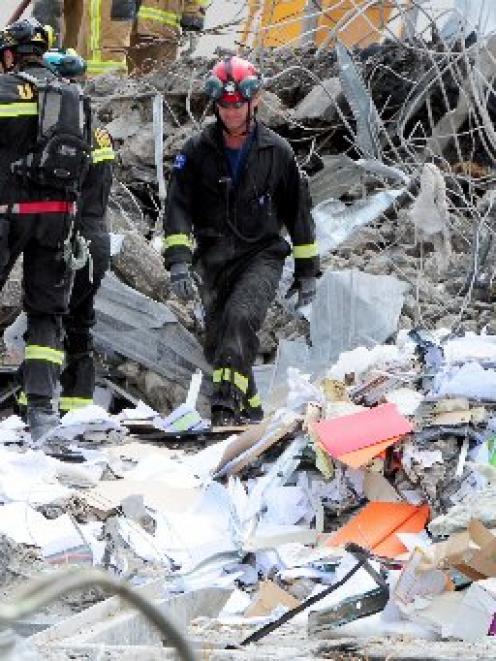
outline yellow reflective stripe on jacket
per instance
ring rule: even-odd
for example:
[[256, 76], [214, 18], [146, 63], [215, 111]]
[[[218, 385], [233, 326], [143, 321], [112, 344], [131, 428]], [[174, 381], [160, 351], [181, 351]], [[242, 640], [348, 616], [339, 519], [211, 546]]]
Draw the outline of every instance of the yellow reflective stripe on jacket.
[[120, 70], [127, 71], [127, 65], [125, 60], [120, 61], [114, 60], [108, 60], [95, 59], [87, 61], [87, 71], [89, 75], [96, 75], [112, 71]]
[[297, 245], [293, 246], [293, 255], [295, 259], [299, 259], [312, 258], [318, 256], [318, 246], [316, 242], [309, 244]]
[[227, 381], [233, 384], [246, 395], [248, 388], [248, 378], [238, 372], [234, 371], [234, 375], [232, 377], [230, 368], [220, 368], [213, 372], [213, 383], [219, 383], [222, 381]]
[[25, 391], [20, 391], [19, 395], [17, 397], [17, 404], [20, 406], [27, 406], [28, 403], [27, 398]]
[[58, 365], [62, 365], [64, 360], [64, 352], [46, 346], [36, 345], [27, 345], [25, 348], [25, 360], [41, 360], [47, 362], [53, 363]]
[[145, 6], [141, 6], [138, 12], [138, 18], [145, 20], [149, 20], [153, 21], [176, 28], [180, 28], [180, 15], [175, 12], [166, 11]]
[[115, 153], [112, 147], [106, 148], [99, 148], [92, 151], [92, 161], [94, 164], [99, 163], [105, 161], [111, 161], [115, 160]]
[[[90, 44], [91, 60], [101, 61], [101, 24], [102, 20], [101, 11], [101, 4], [102, 0], [90, 0], [89, 6], [90, 40]], [[89, 72], [90, 61], [88, 61], [88, 70]]]
[[93, 404], [93, 398], [73, 397], [61, 397], [59, 403], [59, 409], [65, 411], [70, 411], [82, 408], [89, 405]]
[[122, 70], [127, 72], [127, 67], [126, 58], [119, 60], [102, 60], [102, 0], [90, 0], [89, 7], [89, 19], [90, 31], [89, 44], [90, 56], [87, 60], [87, 71], [89, 75], [96, 75], [116, 70]]
[[17, 102], [15, 103], [10, 103], [0, 104], [0, 118], [6, 118], [26, 116], [38, 116], [38, 104], [35, 102], [25, 103], [27, 102]]
[[175, 246], [184, 246], [190, 249], [192, 248], [192, 241], [190, 237], [186, 234], [179, 233], [181, 234], [172, 234], [168, 236], [163, 238], [164, 250]]
[[262, 403], [261, 398], [259, 394], [258, 393], [253, 396], [247, 400], [248, 405], [253, 408], [261, 407]]

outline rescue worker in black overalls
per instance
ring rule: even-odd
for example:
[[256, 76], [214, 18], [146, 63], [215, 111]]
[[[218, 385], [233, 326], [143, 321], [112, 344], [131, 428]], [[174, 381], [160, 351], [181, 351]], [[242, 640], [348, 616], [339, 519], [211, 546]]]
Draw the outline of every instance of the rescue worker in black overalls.
[[[257, 336], [277, 289], [285, 260], [292, 248], [280, 233], [284, 225], [290, 235], [295, 262], [295, 284], [299, 293], [298, 305], [310, 303], [315, 296], [319, 262], [314, 223], [310, 214], [311, 203], [307, 183], [298, 167], [293, 150], [287, 141], [256, 120], [256, 113], [262, 85], [261, 76], [251, 63], [238, 57], [229, 57], [216, 64], [205, 83], [205, 92], [213, 100], [217, 121], [189, 139], [176, 157], [169, 186], [164, 226], [164, 258], [171, 275], [171, 287], [178, 296], [188, 300], [194, 291], [190, 265], [196, 270], [202, 283], [200, 290], [205, 314], [205, 355], [213, 367], [212, 425], [226, 425], [260, 420], [263, 415], [260, 397], [257, 393], [252, 370], [259, 344]], [[197, 243], [193, 257], [193, 239]]]
[[[78, 195], [60, 186], [59, 175], [64, 177], [70, 173], [61, 163], [59, 168], [51, 160], [55, 152], [50, 152], [49, 166], [53, 165], [53, 181], [32, 177], [35, 162], [37, 176], [48, 171], [38, 166], [39, 130], [38, 85], [57, 77], [43, 64], [43, 55], [52, 45], [53, 38], [51, 28], [43, 26], [34, 19], [20, 20], [0, 31], [0, 61], [3, 72], [0, 77], [0, 286], [4, 284], [18, 256], [23, 253], [23, 306], [27, 316], [26, 343], [24, 361], [24, 389], [27, 400], [27, 418], [33, 440], [38, 440], [58, 425], [59, 419], [54, 400], [64, 359], [62, 332], [62, 318], [67, 313], [73, 277], [69, 264], [71, 247], [69, 239], [74, 228], [78, 209]], [[61, 158], [77, 158], [77, 173], [84, 171], [82, 164], [89, 160], [89, 143], [86, 147], [68, 152], [59, 151]], [[72, 87], [66, 98], [71, 98], [74, 115], [80, 108], [80, 94]], [[71, 126], [71, 118], [67, 117], [67, 127]], [[82, 130], [79, 134], [83, 145]]]

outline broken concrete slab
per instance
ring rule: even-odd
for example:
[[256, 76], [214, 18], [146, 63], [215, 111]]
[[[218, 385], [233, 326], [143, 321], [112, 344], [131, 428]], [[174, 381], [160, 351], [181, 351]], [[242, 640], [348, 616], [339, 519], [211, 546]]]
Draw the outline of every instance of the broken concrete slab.
[[[117, 597], [112, 597], [33, 636], [31, 640], [40, 651], [46, 645], [60, 644], [83, 645], [87, 644], [110, 645], [161, 645], [160, 635], [151, 623], [138, 611]], [[230, 595], [230, 590], [218, 588], [206, 588], [169, 598], [164, 598], [164, 579], [162, 578], [135, 589], [143, 595], [158, 602], [160, 608], [182, 631], [186, 631], [190, 622], [197, 617], [202, 616], [214, 618], [218, 615]]]
[[141, 115], [139, 111], [135, 109], [130, 109], [129, 112], [118, 116], [106, 125], [106, 127], [114, 140], [125, 140], [133, 136], [141, 130], [143, 125]]
[[294, 111], [293, 118], [297, 121], [304, 121], [315, 120], [327, 122], [334, 120], [337, 114], [336, 109], [337, 100], [342, 91], [341, 82], [338, 77], [331, 77], [314, 86], [310, 92], [299, 102]]
[[352, 188], [361, 182], [363, 174], [363, 169], [347, 156], [343, 155], [326, 155], [322, 157], [323, 169], [309, 179], [309, 186], [313, 204], [316, 205], [330, 198], [339, 198], [344, 195], [349, 193]]
[[258, 119], [270, 127], [275, 128], [282, 127], [287, 124], [288, 120], [289, 111], [277, 95], [267, 90], [265, 90], [262, 96], [258, 110]]

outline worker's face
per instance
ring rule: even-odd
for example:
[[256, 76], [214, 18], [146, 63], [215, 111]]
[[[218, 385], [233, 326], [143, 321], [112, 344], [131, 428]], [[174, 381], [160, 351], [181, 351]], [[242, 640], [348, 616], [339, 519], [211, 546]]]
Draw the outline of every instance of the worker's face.
[[[231, 104], [221, 105], [219, 102], [217, 105], [220, 118], [222, 122], [228, 131], [233, 134], [242, 133], [246, 132], [246, 126], [249, 110], [249, 103], [245, 101], [242, 105], [238, 104]], [[256, 98], [251, 101], [251, 107], [252, 113], [259, 103], [259, 99]]]

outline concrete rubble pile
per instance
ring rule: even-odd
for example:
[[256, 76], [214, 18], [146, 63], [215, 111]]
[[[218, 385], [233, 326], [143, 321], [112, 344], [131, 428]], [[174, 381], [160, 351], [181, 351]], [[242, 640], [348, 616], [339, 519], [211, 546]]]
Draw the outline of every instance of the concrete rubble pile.
[[[452, 29], [385, 42], [363, 49], [281, 49], [257, 53], [268, 80], [261, 114], [265, 122], [291, 139], [310, 180], [323, 267], [315, 303], [300, 314], [284, 296], [292, 276], [289, 262], [263, 332], [256, 376], [266, 415], [262, 423], [243, 429], [213, 430], [207, 417], [209, 369], [201, 353], [201, 310], [198, 302], [183, 306], [169, 295], [168, 278], [154, 245], [159, 200], [155, 156], [153, 102], [164, 104], [165, 177], [184, 138], [212, 112], [202, 100], [200, 83], [214, 59], [185, 57], [140, 79], [97, 78], [89, 85], [99, 117], [114, 136], [119, 162], [109, 216], [119, 251], [99, 293], [95, 337], [106, 371], [93, 406], [66, 414], [52, 446], [34, 445], [21, 419], [13, 414], [0, 421], [0, 585], [9, 599], [31, 577], [67, 566], [101, 567], [115, 577], [124, 578], [175, 618], [198, 652], [212, 658], [456, 659], [496, 658], [496, 341], [494, 313], [494, 92], [496, 36]], [[100, 649], [160, 659], [162, 641], [141, 616], [95, 590], [15, 626], [41, 658], [100, 658]], [[9, 335], [11, 356], [22, 345], [20, 323]], [[3, 304], [4, 318], [18, 306], [14, 285]], [[110, 374], [126, 380], [124, 390]]]
[[[288, 369], [285, 401], [260, 424], [237, 433], [215, 435], [196, 409], [202, 374], [194, 374], [184, 403], [165, 418], [142, 402], [113, 416], [98, 405], [67, 414], [58, 433], [66, 452], [52, 450], [50, 456], [32, 444], [21, 420], [14, 415], [1, 421], [0, 534], [9, 551], [3, 554], [3, 588], [9, 595], [28, 575], [51, 572], [62, 566], [100, 566], [135, 585], [153, 584], [154, 595], [163, 605], [180, 598], [207, 599], [211, 607], [195, 611], [188, 633], [199, 647], [212, 645], [212, 628], [216, 629], [216, 646], [239, 643], [268, 623], [297, 608], [298, 616], [291, 625], [314, 646], [328, 640], [353, 638], [366, 648], [374, 638], [398, 639], [398, 655], [405, 639], [470, 641], [482, 646], [474, 658], [492, 658], [495, 648], [490, 636], [496, 624], [496, 507], [496, 343], [493, 336], [469, 333], [455, 338], [446, 331], [399, 331], [396, 342], [344, 351], [315, 378], [295, 368]], [[114, 644], [121, 617], [139, 617], [119, 611], [102, 626], [100, 604], [62, 621], [60, 611], [19, 625], [38, 632], [31, 641], [40, 650], [70, 649], [89, 644]], [[432, 657], [424, 644], [422, 658], [443, 658], [439, 647]], [[30, 558], [30, 569], [23, 565], [21, 582], [18, 567], [21, 557]], [[141, 644], [144, 632], [129, 644]]]

